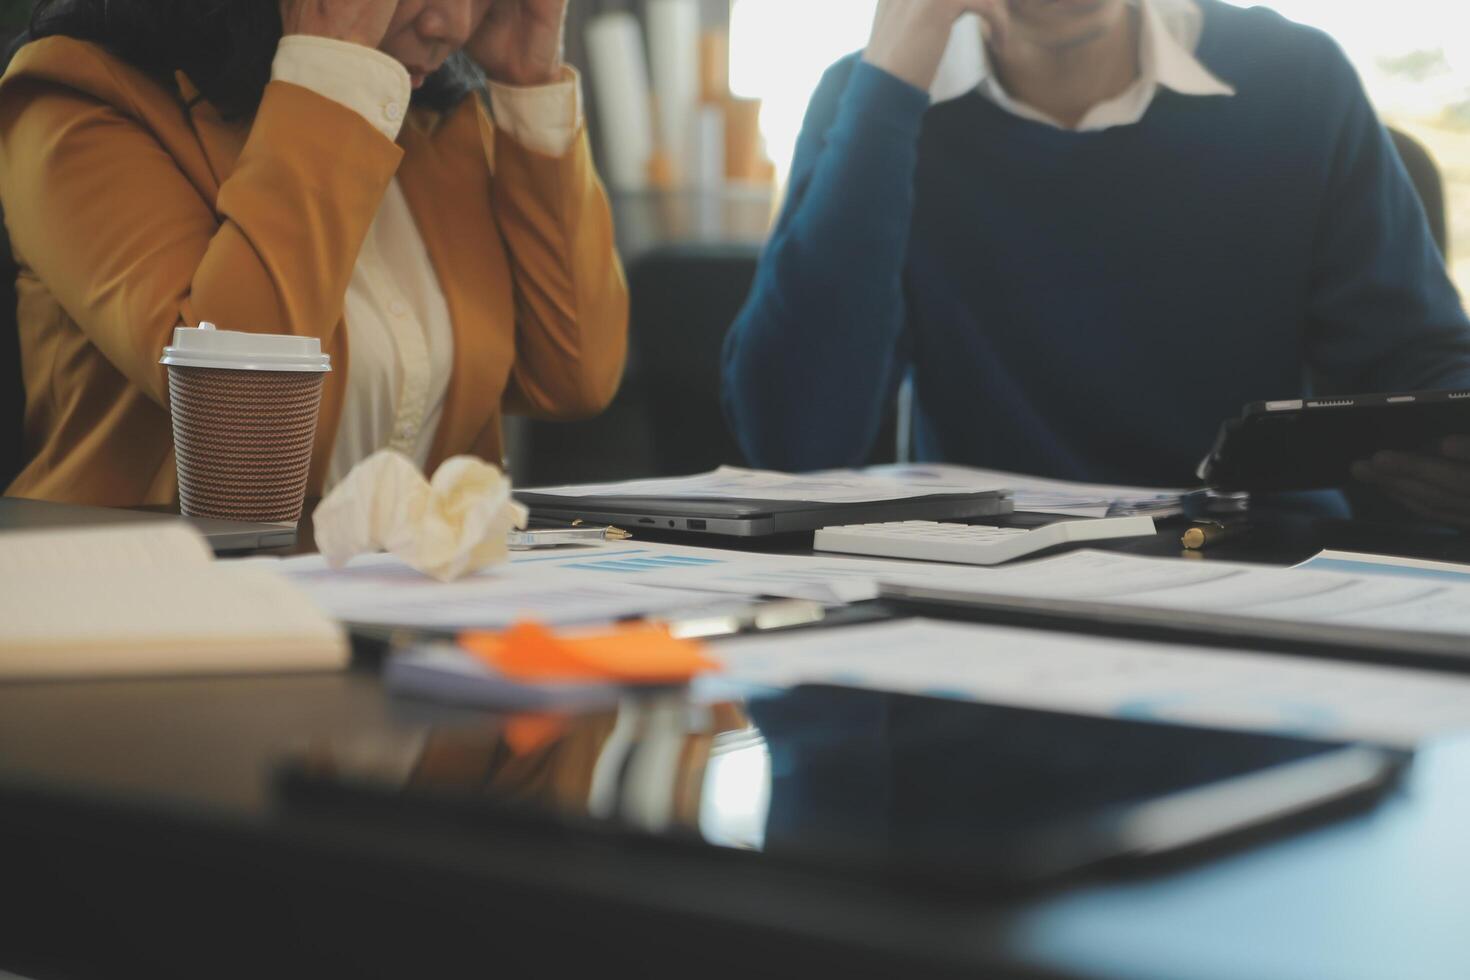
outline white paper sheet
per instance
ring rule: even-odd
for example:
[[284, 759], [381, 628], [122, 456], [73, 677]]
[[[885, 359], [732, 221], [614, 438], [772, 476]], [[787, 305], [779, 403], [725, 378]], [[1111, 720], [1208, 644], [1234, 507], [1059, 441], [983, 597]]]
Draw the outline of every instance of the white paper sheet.
[[723, 680], [777, 688], [798, 683], [827, 683], [1085, 714], [1354, 740], [1409, 746], [1427, 737], [1470, 728], [1470, 678], [1431, 672], [1005, 627], [911, 620], [720, 641], [713, 654], [724, 666]]
[[1334, 625], [1470, 635], [1470, 584], [1422, 579], [1402, 579], [1225, 562], [1193, 562], [1086, 550], [1005, 568], [946, 571], [947, 582], [936, 582], [935, 576], [882, 573], [883, 582], [943, 587], [1005, 597], [1080, 600]]
[[862, 474], [900, 482], [910, 494], [922, 492], [929, 486], [1009, 487], [1013, 492], [1017, 511], [1080, 517], [1128, 516], [1135, 514], [1161, 516], [1179, 512], [1181, 498], [1191, 491], [1183, 489], [1135, 487], [1080, 483], [949, 464], [891, 464], [863, 469]]
[[1391, 556], [1329, 550], [1323, 551], [1294, 568], [1402, 578], [1426, 578], [1470, 583], [1470, 565]]
[[[512, 553], [510, 562], [454, 583], [437, 583], [389, 555], [363, 556], [335, 572], [318, 555], [284, 559], [278, 567], [333, 615], [352, 622], [395, 622], [416, 626], [489, 625], [505, 612], [506, 604], [525, 603], [526, 610], [546, 622], [564, 624], [641, 614], [643, 605], [654, 602], [647, 612], [674, 608], [663, 600], [681, 596], [684, 606], [708, 601], [708, 594], [794, 598], [837, 604], [875, 598], [880, 571], [917, 576], [934, 572], [929, 564], [824, 557], [769, 555], [648, 542], [626, 541]], [[571, 608], [580, 602], [587, 615], [579, 619]], [[469, 615], [475, 622], [453, 622]], [[566, 604], [556, 597], [565, 591]]]
[[945, 580], [945, 569], [955, 570], [956, 566], [874, 559], [803, 555], [766, 554], [683, 546], [634, 540], [580, 552], [528, 552], [512, 558], [511, 567], [519, 574], [612, 576], [644, 585], [701, 592], [803, 599], [836, 604], [875, 598], [882, 575], [936, 576], [936, 582]]
[[504, 566], [452, 583], [442, 583], [421, 574], [390, 555], [357, 558], [345, 568], [333, 571], [317, 556], [282, 561], [279, 568], [326, 613], [343, 622], [400, 626], [424, 629], [501, 628], [526, 619], [556, 626], [606, 622], [626, 617], [652, 615], [692, 606], [690, 592], [648, 587], [608, 576], [517, 574]]
[[650, 497], [713, 499], [726, 498], [799, 501], [825, 503], [851, 503], [906, 499], [916, 496], [1000, 491], [1008, 487], [1003, 481], [989, 483], [973, 478], [951, 483], [936, 479], [916, 488], [894, 479], [847, 470], [808, 474], [791, 474], [726, 466], [703, 474], [681, 477], [529, 489], [525, 492], [571, 497], [595, 496]]

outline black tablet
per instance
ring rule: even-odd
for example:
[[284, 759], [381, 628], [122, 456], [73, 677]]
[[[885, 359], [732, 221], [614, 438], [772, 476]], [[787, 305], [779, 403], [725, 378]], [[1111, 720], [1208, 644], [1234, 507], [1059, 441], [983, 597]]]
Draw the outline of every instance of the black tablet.
[[1246, 406], [1240, 418], [1225, 421], [1213, 449], [1197, 473], [1207, 485], [1221, 490], [1269, 492], [1343, 487], [1352, 482], [1351, 465], [1383, 450], [1432, 452], [1446, 435], [1470, 435], [1470, 390], [1440, 390], [1257, 402]]
[[288, 762], [282, 783], [288, 802], [299, 807], [334, 807], [356, 819], [423, 817], [441, 828], [450, 819], [472, 834], [525, 830], [692, 848], [734, 859], [786, 863], [971, 891], [1039, 884], [1101, 865], [1130, 864], [1289, 825], [1290, 820], [1372, 802], [1393, 780], [1410, 756], [1388, 749], [1287, 736], [1104, 718], [841, 687], [809, 686], [740, 701], [700, 704], [672, 694], [625, 699], [615, 710], [570, 715], [516, 714], [487, 719], [482, 725], [317, 744]]

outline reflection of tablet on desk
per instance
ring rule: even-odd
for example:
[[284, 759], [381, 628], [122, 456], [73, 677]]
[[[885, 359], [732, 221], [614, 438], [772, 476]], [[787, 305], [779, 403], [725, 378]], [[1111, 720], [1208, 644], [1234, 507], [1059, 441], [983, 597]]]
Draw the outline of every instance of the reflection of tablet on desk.
[[1391, 785], [1409, 757], [1401, 752], [1293, 737], [1100, 718], [872, 691], [812, 686], [757, 699], [699, 707], [677, 697], [625, 700], [615, 712], [565, 715], [514, 715], [488, 723], [378, 739], [318, 742], [288, 764], [283, 787], [294, 805], [341, 806], [356, 819], [425, 816], [438, 834], [449, 819], [472, 833], [499, 835], [518, 826], [595, 838], [654, 841], [770, 861], [970, 890], [1036, 884], [1102, 865], [1130, 865], [1262, 831], [1306, 816], [1370, 804]]
[[1213, 487], [1230, 490], [1283, 491], [1339, 487], [1351, 483], [1351, 465], [1383, 450], [1431, 452], [1438, 441], [1449, 435], [1470, 435], [1470, 391], [1447, 390], [1259, 402], [1247, 405], [1240, 418], [1225, 421], [1213, 450], [1201, 465], [1198, 476]]

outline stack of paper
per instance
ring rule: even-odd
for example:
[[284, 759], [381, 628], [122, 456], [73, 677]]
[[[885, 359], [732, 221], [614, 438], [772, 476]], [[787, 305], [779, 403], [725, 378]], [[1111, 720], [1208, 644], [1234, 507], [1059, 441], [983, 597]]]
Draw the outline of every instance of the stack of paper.
[[882, 572], [882, 593], [894, 598], [936, 601], [983, 608], [1022, 608], [1040, 613], [1147, 626], [1179, 626], [1212, 633], [1340, 645], [1344, 649], [1390, 650], [1470, 659], [1470, 584], [1458, 580], [1361, 574], [1225, 562], [1189, 562], [1086, 550], [1054, 558], [969, 573], [952, 571], [943, 576]]
[[325, 610], [344, 622], [438, 629], [497, 628], [527, 619], [558, 626], [595, 623], [640, 616], [694, 615], [711, 601], [710, 595], [805, 599], [832, 605], [876, 598], [882, 574], [936, 575], [955, 566], [818, 556], [767, 555], [648, 542], [628, 541], [514, 553], [510, 561], [453, 583], [438, 583], [389, 555], [360, 557], [339, 570], [330, 569], [320, 557], [310, 556], [280, 561], [280, 570]]
[[[416, 571], [395, 557], [384, 555], [359, 557], [340, 570], [333, 570], [317, 555], [281, 561], [281, 570], [303, 592], [334, 617], [348, 623], [438, 630], [493, 629], [528, 619], [552, 625], [597, 623], [661, 613], [692, 605], [688, 591], [648, 587], [624, 575], [579, 573], [561, 574], [534, 565], [538, 552], [527, 552], [526, 562], [494, 567], [452, 583], [442, 583]], [[585, 553], [569, 548], [577, 559], [566, 564], [592, 563], [600, 549], [592, 548]]]
[[0, 678], [39, 678], [102, 675], [184, 674], [319, 670], [344, 667], [350, 652], [341, 630], [267, 564], [214, 562], [209, 546], [197, 532], [182, 522], [71, 530], [22, 532], [0, 536]]
[[[910, 495], [928, 492], [962, 492], [1006, 487], [1013, 492], [1016, 511], [1079, 517], [1144, 516], [1161, 517], [1181, 513], [1181, 499], [1192, 491], [1175, 488], [1148, 488], [1079, 483], [948, 464], [892, 464], [862, 470], [864, 475], [895, 481]], [[962, 489], [931, 490], [937, 486]]]

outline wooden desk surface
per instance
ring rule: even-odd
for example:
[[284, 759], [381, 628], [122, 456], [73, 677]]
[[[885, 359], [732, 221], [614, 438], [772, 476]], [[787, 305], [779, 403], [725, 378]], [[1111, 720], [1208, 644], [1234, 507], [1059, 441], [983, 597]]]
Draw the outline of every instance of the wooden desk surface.
[[[399, 824], [283, 811], [272, 788], [273, 766], [282, 753], [312, 737], [475, 719], [476, 714], [389, 699], [369, 672], [321, 676], [0, 685], [0, 967], [36, 978], [101, 975], [236, 976], [288, 975], [450, 976], [533, 970], [548, 976], [631, 963], [640, 974], [919, 976], [996, 975], [1171, 978], [1470, 977], [1470, 832], [1470, 735], [1427, 746], [1403, 791], [1375, 811], [1212, 861], [1133, 881], [1090, 884], [1010, 902], [983, 902], [675, 852], [522, 832], [484, 833], [453, 825]], [[1268, 544], [1299, 549], [1371, 539], [1375, 531], [1305, 523]], [[1400, 549], [1440, 558], [1462, 549], [1459, 538], [1398, 538]], [[1170, 548], [1164, 536], [1144, 547]]]

